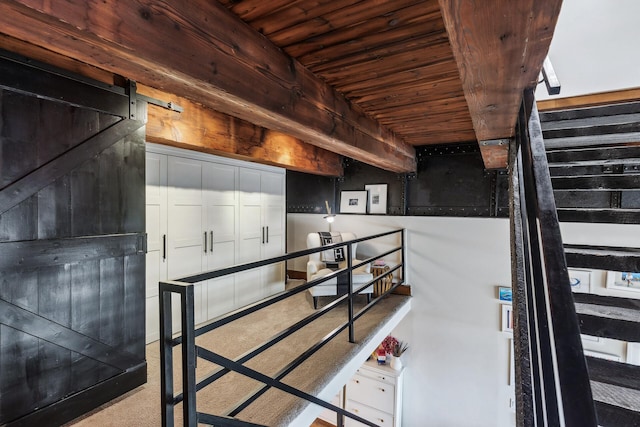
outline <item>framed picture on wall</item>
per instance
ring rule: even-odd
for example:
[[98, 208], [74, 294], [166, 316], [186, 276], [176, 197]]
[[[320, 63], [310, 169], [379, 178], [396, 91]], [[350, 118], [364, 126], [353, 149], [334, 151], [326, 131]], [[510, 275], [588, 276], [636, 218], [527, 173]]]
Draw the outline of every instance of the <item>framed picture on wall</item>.
[[366, 214], [367, 204], [367, 191], [341, 191], [340, 214], [348, 213], [361, 214]]
[[368, 213], [373, 214], [387, 214], [387, 184], [373, 184], [371, 185], [364, 185], [368, 195]]
[[513, 331], [513, 309], [511, 304], [501, 304], [501, 329], [503, 332], [512, 333]]
[[569, 279], [570, 284], [572, 292], [579, 293], [589, 293], [591, 284], [591, 270], [575, 269], [568, 269]]
[[640, 272], [618, 272], [608, 271], [607, 274], [606, 287], [609, 289], [613, 289], [623, 291], [636, 292], [640, 292]]

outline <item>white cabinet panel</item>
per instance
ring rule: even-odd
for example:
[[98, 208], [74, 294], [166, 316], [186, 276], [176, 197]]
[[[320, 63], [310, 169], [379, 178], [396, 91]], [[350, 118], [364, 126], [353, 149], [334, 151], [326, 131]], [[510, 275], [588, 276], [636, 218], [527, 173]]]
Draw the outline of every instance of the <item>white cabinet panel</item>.
[[368, 406], [380, 409], [379, 410], [392, 413], [394, 406], [395, 387], [390, 384], [372, 379], [365, 376], [356, 374], [351, 379], [347, 386], [347, 396], [357, 396], [360, 402], [366, 402]]
[[[147, 224], [148, 242], [147, 265], [147, 341], [158, 339], [158, 282], [284, 254], [285, 239], [285, 172], [243, 162], [177, 149], [149, 144], [147, 148]], [[195, 324], [209, 320], [241, 306], [251, 303], [284, 289], [285, 264], [271, 266], [201, 283], [195, 285]], [[174, 331], [179, 324], [179, 300], [174, 298]]]

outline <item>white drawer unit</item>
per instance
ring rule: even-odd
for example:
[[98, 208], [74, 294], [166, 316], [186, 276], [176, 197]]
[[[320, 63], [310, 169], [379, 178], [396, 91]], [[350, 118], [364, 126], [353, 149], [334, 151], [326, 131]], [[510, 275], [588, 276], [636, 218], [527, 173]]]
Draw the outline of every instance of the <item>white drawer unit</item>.
[[[376, 361], [369, 360], [363, 365], [346, 385], [345, 409], [359, 416], [380, 426], [392, 426], [397, 427], [401, 426], [402, 397], [403, 371], [392, 370], [388, 365], [377, 365]], [[362, 426], [363, 424], [345, 417], [345, 427], [351, 427]]]

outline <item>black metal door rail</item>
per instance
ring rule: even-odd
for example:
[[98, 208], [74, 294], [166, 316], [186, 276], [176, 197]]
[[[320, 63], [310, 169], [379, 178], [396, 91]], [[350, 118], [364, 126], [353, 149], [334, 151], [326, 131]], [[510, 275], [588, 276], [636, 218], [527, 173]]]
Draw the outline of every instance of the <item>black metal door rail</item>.
[[[241, 411], [272, 387], [336, 412], [341, 425], [345, 416], [370, 426], [374, 424], [356, 415], [282, 382], [282, 378], [295, 369], [341, 332], [348, 328], [349, 342], [355, 342], [354, 322], [368, 311], [382, 299], [403, 283], [405, 276], [405, 229], [399, 229], [318, 248], [304, 250], [284, 255], [169, 281], [159, 282], [160, 300], [160, 321], [161, 389], [162, 421], [164, 426], [172, 426], [174, 422], [174, 408], [177, 403], [183, 402], [183, 417], [185, 426], [195, 426], [200, 423], [222, 426], [238, 426], [255, 425], [235, 418]], [[231, 312], [196, 330], [194, 320], [194, 283], [227, 276], [232, 274], [273, 264], [339, 247], [347, 247], [347, 267], [326, 276], [274, 295], [263, 300]], [[270, 338], [265, 342], [233, 360], [195, 344], [196, 337], [244, 317], [348, 272], [348, 293]], [[309, 347], [272, 377], [267, 376], [243, 364], [337, 307], [343, 300], [348, 302], [348, 320], [334, 329], [322, 339]], [[198, 392], [233, 370], [263, 384], [259, 390], [239, 403], [228, 414], [217, 415], [198, 412], [196, 404]], [[397, 252], [401, 253], [401, 263], [357, 288], [353, 289], [352, 271], [376, 260]], [[396, 234], [400, 235], [401, 245], [353, 265], [353, 244], [376, 239]], [[353, 297], [363, 290], [400, 269], [401, 277], [390, 289], [372, 300], [354, 314]], [[181, 344], [182, 364], [181, 369], [183, 392], [174, 395], [172, 348]], [[172, 331], [172, 293], [180, 295], [181, 315], [181, 334], [174, 339]], [[200, 381], [196, 383], [196, 361], [199, 357], [221, 367]]]
[[539, 118], [532, 90], [526, 90], [516, 130], [516, 137], [510, 148], [510, 186], [512, 273], [514, 308], [514, 332], [516, 380], [517, 426], [555, 426], [584, 427], [597, 425], [588, 372], [582, 348], [579, 326], [569, 282], [568, 273]]

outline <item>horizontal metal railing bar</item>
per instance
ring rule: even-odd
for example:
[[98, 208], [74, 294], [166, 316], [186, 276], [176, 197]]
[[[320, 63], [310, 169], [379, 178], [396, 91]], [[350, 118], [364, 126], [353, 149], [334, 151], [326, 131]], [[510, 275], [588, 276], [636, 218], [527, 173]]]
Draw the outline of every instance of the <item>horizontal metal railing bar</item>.
[[218, 427], [267, 427], [261, 424], [257, 424], [244, 421], [229, 417], [220, 416], [212, 415], [212, 414], [197, 412], [197, 422]]
[[[248, 361], [273, 345], [296, 332], [313, 321], [319, 318], [336, 307], [349, 296], [347, 294], [343, 297], [335, 300], [292, 325], [288, 328], [273, 336], [266, 342], [248, 351], [234, 359], [235, 362], [244, 363]], [[196, 390], [198, 391], [211, 384], [230, 372], [227, 368], [219, 368], [196, 384]], [[175, 395], [176, 403], [182, 401], [182, 394]]]
[[[349, 327], [349, 322], [347, 321], [337, 327], [331, 332], [295, 359], [278, 373], [275, 377], [277, 380], [282, 378], [310, 357], [322, 347], [340, 333]], [[243, 401], [238, 403], [235, 409], [228, 414], [233, 416], [236, 415], [268, 390], [269, 385], [260, 386], [254, 394], [248, 397]], [[403, 283], [401, 282], [394, 285], [378, 297], [374, 299], [353, 316], [354, 321], [358, 319], [373, 307], [378, 301], [386, 296]], [[345, 294], [335, 302], [341, 302], [350, 296]]]
[[324, 401], [308, 393], [302, 391], [284, 383], [222, 356], [198, 346], [197, 349], [199, 356], [208, 361], [225, 367], [248, 377], [259, 381], [267, 385], [278, 389], [343, 415], [369, 426], [374, 427], [378, 426], [360, 417], [330, 403]]
[[[374, 299], [355, 315], [350, 312], [352, 320], [348, 320], [283, 368], [275, 380], [265, 381], [255, 376], [255, 372], [241, 364], [261, 353], [328, 312], [346, 300], [351, 300], [353, 296], [382, 278], [404, 267], [404, 261], [393, 268], [379, 275], [359, 288], [340, 297], [324, 308], [271, 337], [267, 342], [247, 352], [236, 360], [224, 359], [236, 367], [231, 369], [226, 365], [198, 383], [193, 384], [194, 393], [202, 389], [232, 370], [242, 374], [238, 367], [252, 378], [265, 384], [253, 395], [236, 405], [235, 414], [248, 405], [272, 386], [278, 388], [277, 382], [302, 363], [338, 334], [343, 331], [378, 302], [380, 298], [387, 295], [401, 283], [397, 283], [379, 297]], [[273, 258], [252, 262], [176, 280], [160, 282], [160, 292], [175, 292], [184, 295], [194, 283], [280, 262], [310, 254], [324, 251], [403, 232], [403, 228], [374, 235], [301, 251]], [[273, 304], [346, 273], [352, 275], [353, 270], [392, 253], [404, 250], [402, 245], [348, 267], [340, 269], [322, 277], [278, 294], [230, 313], [192, 332], [193, 337], [203, 334]], [[217, 363], [202, 355], [221, 357], [199, 346], [194, 346], [195, 355]], [[340, 413], [341, 411], [329, 404], [320, 400], [316, 402], [292, 391], [292, 394]], [[167, 403], [173, 405], [184, 401], [184, 393], [176, 395], [171, 396]], [[342, 415], [373, 425], [355, 415], [343, 410]], [[179, 345], [184, 340], [180, 336], [166, 344]], [[347, 253], [351, 253], [350, 245]], [[210, 414], [200, 414], [206, 417]]]
[[[337, 277], [345, 271], [343, 270], [337, 270], [337, 271], [317, 279], [313, 280], [289, 290], [283, 291], [272, 296], [257, 302], [235, 310], [225, 314], [208, 324], [202, 326], [195, 331], [196, 337], [243, 317], [268, 306], [276, 303], [326, 281]], [[182, 340], [180, 336], [171, 341], [174, 346], [181, 344]]]
[[328, 250], [337, 248], [359, 242], [371, 240], [393, 234], [398, 233], [402, 233], [404, 229], [399, 229], [382, 233], [374, 235], [336, 243], [316, 248], [307, 249], [283, 255], [256, 261], [236, 265], [229, 267], [176, 279], [174, 281], [193, 283], [204, 281], [247, 270], [285, 261], [315, 253], [319, 253]]

